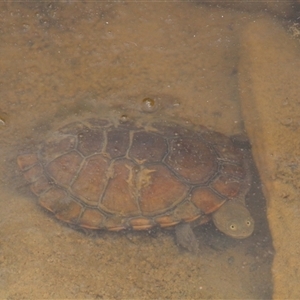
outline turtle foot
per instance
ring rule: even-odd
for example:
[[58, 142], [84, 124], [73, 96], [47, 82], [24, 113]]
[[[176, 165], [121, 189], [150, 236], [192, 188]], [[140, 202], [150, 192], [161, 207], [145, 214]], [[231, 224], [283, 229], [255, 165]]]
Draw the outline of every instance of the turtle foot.
[[175, 228], [175, 229], [177, 244], [181, 246], [191, 252], [197, 254], [199, 249], [197, 240], [195, 235], [189, 223], [181, 223], [183, 224], [178, 224]]

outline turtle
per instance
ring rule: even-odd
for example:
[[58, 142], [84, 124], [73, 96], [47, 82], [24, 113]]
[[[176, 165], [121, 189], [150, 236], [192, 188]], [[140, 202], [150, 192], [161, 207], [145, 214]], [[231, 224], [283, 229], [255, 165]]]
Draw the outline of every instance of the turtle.
[[197, 240], [193, 231], [195, 227], [212, 220], [219, 231], [232, 238], [241, 239], [249, 237], [254, 229], [254, 221], [245, 203], [245, 197], [250, 187], [248, 167], [242, 151], [226, 135], [210, 130], [203, 126], [191, 127], [160, 121], [144, 124], [140, 124], [128, 121], [118, 121], [102, 118], [89, 118], [67, 124], [54, 131], [41, 143], [36, 151], [21, 153], [17, 158], [18, 165], [25, 178], [30, 184], [31, 191], [37, 196], [40, 205], [54, 214], [57, 219], [80, 228], [99, 230], [117, 231], [129, 229], [136, 230], [149, 230], [154, 227], [167, 228], [174, 227], [178, 244], [191, 251], [198, 249]]

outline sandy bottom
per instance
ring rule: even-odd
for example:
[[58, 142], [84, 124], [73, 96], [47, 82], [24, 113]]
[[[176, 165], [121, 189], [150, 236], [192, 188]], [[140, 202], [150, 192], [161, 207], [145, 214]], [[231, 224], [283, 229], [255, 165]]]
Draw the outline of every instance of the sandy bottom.
[[[17, 168], [16, 156], [25, 149], [33, 149], [45, 135], [67, 117], [78, 118], [87, 113], [96, 117], [106, 109], [134, 120], [136, 116], [163, 120], [169, 117], [207, 126], [228, 135], [244, 133], [237, 92], [238, 38], [241, 27], [253, 18], [250, 14], [200, 6], [193, 3], [127, 3], [123, 4], [91, 3], [76, 3], [50, 4], [44, 3], [18, 4], [1, 4], [0, 17], [2, 38], [0, 67], [1, 71], [0, 144], [0, 235], [0, 298], [15, 299], [77, 299], [81, 298], [106, 299], [234, 299], [259, 299], [272, 297], [271, 268], [274, 252], [266, 218], [266, 209], [259, 179], [253, 168], [253, 186], [247, 197], [247, 202], [256, 222], [255, 232], [249, 239], [233, 240], [224, 236], [210, 223], [195, 230], [200, 246], [200, 254], [194, 255], [181, 249], [175, 244], [173, 231], [108, 233], [104, 232], [79, 232], [57, 221], [36, 204], [36, 200]], [[148, 97], [155, 99], [155, 107], [145, 108], [142, 99]]]

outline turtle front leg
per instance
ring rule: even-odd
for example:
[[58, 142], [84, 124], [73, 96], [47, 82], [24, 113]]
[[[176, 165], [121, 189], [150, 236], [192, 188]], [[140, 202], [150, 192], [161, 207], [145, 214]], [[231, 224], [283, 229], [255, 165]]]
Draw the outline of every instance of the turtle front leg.
[[178, 244], [189, 251], [193, 253], [197, 253], [198, 251], [198, 243], [195, 235], [191, 227], [190, 223], [183, 223], [176, 225], [175, 229], [176, 237], [177, 244]]

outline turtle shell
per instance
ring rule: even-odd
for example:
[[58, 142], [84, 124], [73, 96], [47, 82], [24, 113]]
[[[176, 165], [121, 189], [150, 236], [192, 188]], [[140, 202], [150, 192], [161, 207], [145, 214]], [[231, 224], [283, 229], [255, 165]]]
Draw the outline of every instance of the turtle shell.
[[201, 127], [194, 131], [176, 124], [154, 123], [143, 127], [128, 122], [117, 124], [105, 119], [90, 119], [69, 124], [50, 134], [49, 138], [42, 144], [36, 153], [23, 154], [18, 157], [18, 164], [25, 177], [31, 184], [31, 191], [38, 196], [40, 205], [52, 212], [60, 220], [86, 228], [116, 231], [129, 228], [137, 230], [145, 230], [157, 225], [161, 227], [169, 227], [182, 222], [191, 222], [197, 220], [202, 223], [210, 219], [210, 215], [227, 201], [238, 199], [243, 190], [246, 175], [240, 150], [236, 148], [228, 137]]

